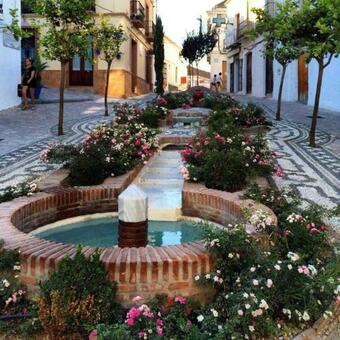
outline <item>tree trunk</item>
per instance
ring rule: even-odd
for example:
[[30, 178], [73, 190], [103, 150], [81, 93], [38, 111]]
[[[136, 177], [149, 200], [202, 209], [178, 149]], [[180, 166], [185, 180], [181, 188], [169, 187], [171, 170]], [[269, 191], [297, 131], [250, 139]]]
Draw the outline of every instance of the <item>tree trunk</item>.
[[108, 95], [108, 90], [109, 82], [110, 72], [112, 61], [109, 61], [107, 67], [106, 77], [105, 82], [105, 116], [107, 116], [109, 115], [108, 110], [108, 103], [107, 99]]
[[282, 96], [284, 81], [285, 76], [287, 67], [287, 64], [284, 64], [283, 66], [281, 78], [279, 90], [278, 97], [277, 109], [276, 114], [276, 120], [280, 121], [281, 119], [281, 108]]
[[59, 113], [58, 132], [58, 136], [63, 135], [64, 133], [63, 129], [64, 115], [64, 92], [65, 86], [66, 68], [66, 64], [68, 63], [62, 62], [61, 65], [61, 73], [60, 84], [60, 88], [59, 109]]
[[316, 147], [315, 139], [316, 133], [316, 129], [318, 116], [320, 100], [322, 84], [324, 69], [323, 60], [322, 58], [318, 60], [319, 67], [318, 76], [317, 86], [316, 90], [314, 106], [312, 120], [311, 126], [309, 134], [309, 145], [312, 147]]
[[198, 66], [198, 62], [196, 62], [196, 77], [197, 75], [196, 82], [196, 86], [199, 86], [199, 73]]
[[192, 86], [192, 72], [193, 74], [192, 64], [189, 63], [189, 74], [190, 84], [189, 88], [193, 87]]

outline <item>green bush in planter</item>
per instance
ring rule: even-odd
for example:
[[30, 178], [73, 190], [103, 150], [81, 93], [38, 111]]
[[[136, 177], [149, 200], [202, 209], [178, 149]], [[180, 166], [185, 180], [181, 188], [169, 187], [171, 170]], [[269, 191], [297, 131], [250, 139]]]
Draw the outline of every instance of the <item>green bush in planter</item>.
[[119, 322], [120, 314], [120, 308], [116, 300], [116, 284], [110, 281], [108, 277], [108, 273], [103, 263], [100, 262], [100, 253], [97, 251], [89, 257], [86, 257], [79, 248], [74, 258], [66, 257], [61, 261], [56, 271], [51, 274], [49, 278], [40, 285], [41, 291], [41, 298], [39, 302], [39, 317], [45, 330], [53, 336], [59, 338], [70, 338], [70, 335], [77, 334], [84, 336], [87, 332], [89, 326], [94, 326], [99, 323]]
[[158, 128], [158, 121], [161, 117], [162, 119], [162, 114], [160, 112], [158, 107], [156, 106], [148, 106], [142, 111], [141, 118], [141, 123], [142, 123], [146, 126], [150, 127], [151, 128]]

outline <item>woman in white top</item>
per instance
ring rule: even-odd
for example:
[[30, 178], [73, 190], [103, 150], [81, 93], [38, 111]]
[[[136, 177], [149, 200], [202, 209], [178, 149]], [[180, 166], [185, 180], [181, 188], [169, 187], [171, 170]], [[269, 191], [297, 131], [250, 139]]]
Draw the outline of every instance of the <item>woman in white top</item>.
[[221, 89], [223, 81], [222, 80], [222, 73], [219, 73], [219, 74], [216, 79], [216, 83], [215, 88], [216, 86], [216, 92], [219, 92], [220, 88]]
[[215, 89], [213, 90], [217, 91], [217, 86], [216, 88], [217, 84], [216, 86], [217, 82], [217, 77], [216, 73], [213, 77], [213, 78], [211, 82], [211, 89]]

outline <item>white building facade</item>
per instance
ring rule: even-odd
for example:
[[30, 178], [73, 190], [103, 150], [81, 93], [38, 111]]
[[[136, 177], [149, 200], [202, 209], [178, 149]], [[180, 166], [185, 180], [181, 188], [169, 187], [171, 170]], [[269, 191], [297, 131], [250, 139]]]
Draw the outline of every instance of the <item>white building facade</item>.
[[255, 41], [250, 41], [246, 36], [246, 31], [255, 26], [255, 16], [250, 9], [257, 7], [263, 7], [267, 4], [267, 0], [226, 0], [226, 7], [227, 11], [226, 34], [227, 64], [227, 92], [241, 94], [247, 94], [259, 97], [263, 97], [267, 95], [272, 95], [273, 91], [273, 61], [263, 57], [262, 52], [264, 45], [260, 37]]
[[0, 0], [0, 75], [0, 110], [15, 106], [21, 103], [20, 99], [17, 95], [17, 85], [21, 80], [21, 46], [20, 41], [15, 40], [10, 32], [6, 31], [5, 27], [10, 24], [12, 19], [9, 13], [9, 9], [14, 8], [18, 8], [18, 15], [20, 19], [20, 1], [16, 0]]
[[187, 90], [187, 68], [186, 64], [180, 57], [181, 48], [173, 41], [169, 37], [165, 36], [164, 39], [164, 85], [165, 91], [170, 91]]
[[[225, 2], [227, 11], [226, 34], [227, 64], [227, 92], [238, 94], [246, 94], [257, 97], [272, 97], [277, 100], [282, 70], [282, 66], [277, 62], [264, 57], [262, 53], [265, 47], [260, 36], [255, 42], [247, 39], [245, 35], [246, 30], [255, 26], [255, 16], [251, 10], [253, 7], [265, 8], [274, 15], [276, 8], [276, 4], [285, 0], [228, 0]], [[308, 65], [303, 55], [299, 59], [288, 65], [285, 78], [282, 99], [283, 101], [299, 102], [310, 105], [314, 105], [315, 92], [318, 74], [318, 66], [316, 62], [312, 60]], [[325, 69], [320, 102], [320, 108], [332, 110], [336, 111], [340, 111], [340, 58], [333, 58], [332, 63]]]
[[208, 60], [211, 66], [210, 75], [211, 81], [215, 75], [222, 73], [222, 89], [226, 89], [227, 83], [227, 62], [226, 37], [226, 17], [227, 13], [226, 8], [226, 1], [223, 1], [214, 6], [211, 10], [207, 12], [208, 22], [208, 28], [216, 31], [217, 35], [217, 43], [215, 47], [208, 57]]

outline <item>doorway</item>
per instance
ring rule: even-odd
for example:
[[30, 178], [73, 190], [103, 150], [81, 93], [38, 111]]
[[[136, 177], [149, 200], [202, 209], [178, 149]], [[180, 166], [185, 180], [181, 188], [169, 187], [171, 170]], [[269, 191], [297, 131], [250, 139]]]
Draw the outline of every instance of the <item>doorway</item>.
[[272, 96], [273, 90], [273, 84], [274, 86], [273, 79], [273, 58], [267, 57], [266, 58], [266, 83], [265, 94], [269, 96]]
[[252, 54], [251, 52], [247, 54], [246, 59], [246, 92], [247, 94], [251, 94], [252, 92]]
[[303, 55], [299, 57], [298, 62], [298, 99], [300, 103], [307, 104], [308, 102], [308, 65], [306, 61], [306, 57], [307, 56]]
[[222, 81], [223, 83], [222, 88], [225, 89], [227, 88], [227, 61], [222, 61]]
[[234, 79], [235, 75], [235, 71], [234, 73], [235, 66], [234, 62], [230, 64], [230, 92], [233, 93], [234, 93], [235, 89], [235, 85], [234, 87], [235, 81]]
[[69, 84], [72, 86], [93, 86], [93, 53], [92, 48], [89, 48], [85, 56], [75, 55], [69, 64]]
[[131, 40], [131, 92], [133, 93], [137, 93], [137, 72], [138, 68], [137, 59], [137, 43], [133, 40]]

